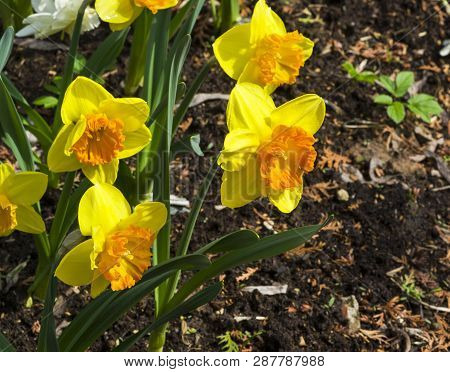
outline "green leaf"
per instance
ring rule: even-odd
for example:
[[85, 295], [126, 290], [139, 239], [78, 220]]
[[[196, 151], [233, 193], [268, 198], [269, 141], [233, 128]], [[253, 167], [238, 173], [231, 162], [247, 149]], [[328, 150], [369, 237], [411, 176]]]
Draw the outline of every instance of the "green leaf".
[[396, 96], [396, 86], [394, 81], [390, 79], [390, 77], [386, 75], [381, 75], [379, 79], [377, 80], [382, 87], [388, 91], [391, 95]]
[[303, 227], [272, 235], [257, 241], [243, 249], [232, 250], [214, 261], [210, 266], [200, 271], [195, 275], [181, 287], [169, 303], [166, 308], [171, 308], [175, 306], [185, 299], [199, 287], [208, 280], [213, 278], [223, 272], [237, 266], [278, 255], [295, 248], [303, 244], [309, 240], [323, 227], [329, 222], [330, 218], [322, 224]]
[[408, 99], [408, 108], [414, 113], [419, 116], [423, 120], [428, 123], [431, 121], [431, 117], [435, 115], [440, 115], [443, 111], [442, 107], [440, 106], [438, 102], [433, 96], [426, 94], [418, 94]]
[[12, 352], [16, 351], [14, 347], [4, 335], [0, 331], [0, 352]]
[[112, 351], [119, 352], [126, 351], [143, 337], [167, 323], [204, 305], [212, 301], [220, 292], [222, 288], [222, 283], [218, 282], [202, 290], [184, 302], [159, 316], [153, 323], [134, 335], [125, 340], [116, 348]]
[[0, 105], [1, 109], [0, 114], [0, 137], [5, 144], [11, 149], [19, 164], [20, 168], [24, 171], [34, 171], [34, 164], [31, 146], [28, 139], [21, 119], [15, 106], [11, 96], [8, 91], [1, 77], [0, 78]]
[[178, 270], [198, 270], [210, 265], [209, 261], [205, 256], [194, 254], [176, 258], [167, 261], [162, 264], [152, 267], [135, 286], [127, 290], [117, 292], [107, 291], [102, 294], [83, 309], [63, 332], [59, 340], [61, 351], [84, 351], [125, 313], [144, 297], [149, 294], [157, 287]]
[[377, 74], [371, 71], [362, 71], [360, 74], [359, 72], [355, 78], [357, 81], [372, 84], [377, 80], [378, 76]]
[[342, 64], [342, 68], [348, 73], [350, 77], [358, 81], [358, 82], [362, 82], [372, 84], [377, 80], [378, 76], [375, 72], [370, 71], [366, 71], [358, 72], [352, 64], [348, 61], [347, 61]]
[[0, 40], [0, 73], [2, 72], [7, 63], [11, 53], [13, 45], [14, 37], [14, 30], [12, 27], [8, 27], [5, 31], [1, 39]]
[[180, 28], [183, 23], [194, 5], [195, 5], [195, 0], [189, 0], [188, 2], [184, 3], [184, 5], [178, 9], [175, 15], [172, 19], [170, 23], [169, 36], [170, 39], [172, 39]]
[[396, 97], [402, 97], [407, 93], [409, 88], [411, 87], [414, 82], [414, 73], [410, 71], [402, 71], [397, 75], [395, 84], [396, 86]]
[[52, 143], [52, 135], [50, 127], [44, 118], [35, 110], [31, 106], [24, 97], [18, 90], [12, 82], [8, 79], [6, 75], [2, 74], [1, 76], [7, 88], [9, 93], [13, 99], [25, 112], [27, 116], [28, 122], [25, 126], [27, 130], [37, 137], [42, 148], [47, 153]]
[[240, 7], [239, 0], [221, 0], [219, 10], [219, 24], [221, 32], [224, 33], [230, 29], [238, 20], [240, 11]]
[[33, 104], [38, 106], [42, 106], [46, 109], [48, 109], [56, 107], [58, 103], [58, 99], [56, 97], [52, 96], [44, 96], [37, 98], [33, 103]]
[[230, 251], [237, 249], [245, 249], [245, 247], [253, 244], [260, 239], [259, 238], [258, 234], [253, 231], [249, 230], [239, 230], [224, 236], [212, 242], [197, 250], [195, 253], [202, 254], [210, 253], [208, 254], [222, 253]]
[[388, 106], [387, 111], [388, 116], [397, 124], [401, 123], [404, 120], [405, 116], [405, 109], [404, 105], [400, 102], [394, 102], [394, 103]]
[[342, 64], [342, 68], [348, 73], [350, 77], [354, 78], [358, 73], [353, 64], [348, 61], [347, 61]]
[[128, 34], [129, 32], [129, 28], [119, 31], [110, 33], [107, 38], [103, 41], [90, 57], [87, 61], [81, 72], [81, 75], [95, 79], [115, 63], [122, 50]]
[[39, 334], [38, 345], [38, 352], [55, 352], [59, 351], [59, 347], [56, 336], [56, 328], [54, 316], [53, 311], [56, 295], [56, 289], [57, 281], [55, 277], [51, 275], [50, 279], [49, 287], [46, 295], [44, 309], [42, 313], [41, 324], [41, 329]]
[[393, 104], [393, 100], [391, 96], [382, 94], [381, 95], [377, 95], [373, 97], [374, 102], [378, 104], [389, 105]]

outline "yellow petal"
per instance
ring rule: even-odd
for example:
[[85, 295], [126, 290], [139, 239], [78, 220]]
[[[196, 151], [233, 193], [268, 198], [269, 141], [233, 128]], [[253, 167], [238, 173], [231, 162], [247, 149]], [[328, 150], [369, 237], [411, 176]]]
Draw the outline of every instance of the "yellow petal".
[[301, 128], [311, 135], [313, 135], [320, 129], [325, 117], [326, 107], [323, 99], [315, 94], [307, 94], [288, 102], [274, 110], [271, 115], [270, 118], [272, 128], [273, 128], [279, 125], [290, 126], [296, 126]]
[[70, 84], [65, 94], [61, 111], [61, 116], [64, 124], [68, 125], [69, 124], [78, 122], [82, 115], [86, 115], [94, 113], [98, 113], [98, 108], [101, 102], [113, 98], [111, 94], [100, 85], [92, 80], [84, 77], [78, 77]]
[[123, 150], [120, 151], [118, 155], [118, 159], [122, 159], [130, 157], [138, 153], [150, 143], [151, 137], [151, 133], [149, 129], [145, 125], [141, 125], [139, 129], [132, 132], [125, 133], [125, 140], [123, 144]]
[[16, 229], [23, 232], [33, 234], [39, 234], [45, 232], [45, 226], [44, 222], [41, 217], [32, 207], [28, 206], [19, 205], [16, 210], [17, 224]]
[[78, 218], [80, 230], [83, 235], [88, 236], [93, 235], [93, 229], [97, 226], [101, 226], [105, 235], [106, 235], [123, 219], [130, 215], [131, 211], [130, 206], [120, 191], [111, 185], [107, 184], [97, 184], [88, 189], [81, 199], [79, 205]]
[[123, 131], [126, 133], [135, 131], [141, 128], [146, 122], [149, 116], [150, 109], [146, 102], [139, 98], [115, 98], [117, 99], [106, 100], [101, 103], [99, 108], [100, 112], [105, 113], [109, 119], [120, 119], [124, 124]]
[[81, 165], [74, 153], [69, 156], [65, 154], [66, 145], [71, 134], [75, 126], [74, 124], [69, 124], [62, 127], [50, 148], [47, 158], [48, 168], [49, 166], [50, 171], [57, 173], [74, 171], [80, 169]]
[[268, 195], [271, 203], [277, 207], [282, 213], [291, 213], [298, 205], [301, 199], [303, 190], [303, 185], [299, 186], [299, 187], [291, 189], [287, 189], [280, 191], [270, 190]]
[[113, 23], [124, 23], [130, 21], [134, 14], [134, 8], [136, 7], [133, 0], [96, 0], [95, 4], [95, 8], [99, 16], [104, 22]]
[[225, 171], [222, 178], [221, 195], [222, 204], [230, 208], [237, 208], [245, 205], [261, 196], [261, 178], [258, 164], [256, 156], [254, 156], [247, 160], [246, 166], [237, 171], [233, 172]]
[[283, 22], [277, 14], [271, 10], [271, 8], [267, 5], [265, 0], [259, 0], [254, 9], [253, 15], [251, 21], [251, 42], [252, 44], [256, 43], [262, 39], [266, 36], [271, 34], [286, 35], [286, 30], [285, 26]]
[[302, 56], [304, 61], [308, 60], [311, 56], [313, 52], [314, 46], [314, 42], [308, 38], [303, 35], [302, 41], [301, 44], [302, 52]]
[[71, 124], [67, 125], [73, 127], [67, 139], [64, 150], [64, 154], [67, 156], [71, 156], [72, 152], [72, 148], [75, 143], [81, 138], [85, 131], [86, 131], [87, 123], [85, 116], [83, 115], [80, 119], [75, 125], [74, 128]]
[[93, 277], [93, 272], [90, 265], [90, 254], [93, 248], [93, 240], [89, 239], [70, 250], [63, 258], [55, 271], [55, 275], [58, 279], [67, 284], [73, 286], [77, 286], [91, 284]]
[[82, 170], [85, 175], [92, 183], [96, 184], [103, 183], [114, 184], [117, 178], [118, 171], [119, 165], [119, 160], [116, 158], [109, 163], [101, 165], [94, 166], [86, 165], [82, 167]]
[[100, 272], [96, 270], [94, 273], [94, 278], [91, 284], [91, 298], [95, 298], [108, 288], [110, 284], [110, 282], [106, 280]]
[[126, 218], [118, 224], [118, 229], [124, 229], [130, 226], [140, 227], [151, 230], [152, 232], [156, 233], [165, 225], [167, 218], [167, 210], [164, 204], [157, 202], [145, 202], [138, 205], [130, 216]]
[[29, 206], [38, 202], [42, 197], [47, 189], [48, 177], [46, 174], [38, 172], [22, 172], [9, 176], [0, 189], [0, 193], [4, 193], [13, 204]]
[[[99, 254], [103, 251], [105, 246], [106, 236], [105, 232], [102, 226], [97, 225], [96, 227], [95, 224], [92, 228], [92, 237], [94, 241], [94, 248], [91, 254], [91, 269], [93, 270], [97, 268], [98, 268], [97, 263], [97, 258]], [[94, 278], [95, 280], [95, 275]]]
[[228, 74], [232, 79], [238, 80], [246, 65], [251, 58], [253, 53], [250, 43], [250, 33], [251, 27], [249, 23], [247, 24], [239, 25], [232, 28], [217, 39], [213, 45], [214, 53], [220, 65], [227, 75]]
[[232, 131], [225, 137], [224, 148], [218, 160], [219, 165], [226, 171], [237, 171], [243, 167], [250, 156], [252, 156], [256, 151], [260, 144], [258, 135], [247, 129], [237, 129]]
[[9, 176], [15, 173], [13, 166], [8, 162], [6, 162], [0, 164], [0, 190], [2, 185]]
[[271, 112], [275, 109], [275, 105], [271, 97], [265, 93], [261, 87], [254, 84], [246, 83], [244, 84], [237, 84], [231, 93], [227, 109], [227, 124], [230, 132], [237, 129], [247, 129], [258, 135], [262, 142], [270, 137], [272, 132], [269, 123], [269, 119]]
[[120, 31], [130, 26], [139, 16], [142, 13], [143, 9], [144, 8], [138, 7], [134, 7], [133, 10], [133, 14], [129, 21], [121, 23], [109, 23], [111, 31]]

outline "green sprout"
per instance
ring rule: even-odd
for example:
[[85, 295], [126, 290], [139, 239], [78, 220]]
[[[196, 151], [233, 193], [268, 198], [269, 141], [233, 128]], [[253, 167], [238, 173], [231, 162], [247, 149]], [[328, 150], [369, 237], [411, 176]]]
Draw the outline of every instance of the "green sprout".
[[406, 115], [406, 108], [421, 118], [425, 123], [430, 123], [432, 116], [440, 114], [443, 110], [437, 101], [433, 96], [426, 94], [414, 94], [405, 102], [396, 99], [400, 99], [406, 96], [407, 93], [414, 83], [414, 73], [410, 71], [403, 71], [398, 73], [395, 80], [386, 75], [381, 75], [379, 79], [376, 82], [386, 90], [391, 95], [385, 94], [380, 94], [373, 97], [375, 103], [387, 106], [387, 114], [396, 124], [400, 124], [404, 119]]
[[342, 64], [342, 68], [346, 71], [351, 78], [359, 82], [365, 83], [374, 84], [378, 77], [378, 76], [375, 72], [371, 71], [359, 71], [359, 69], [355, 68], [351, 62], [347, 61]]

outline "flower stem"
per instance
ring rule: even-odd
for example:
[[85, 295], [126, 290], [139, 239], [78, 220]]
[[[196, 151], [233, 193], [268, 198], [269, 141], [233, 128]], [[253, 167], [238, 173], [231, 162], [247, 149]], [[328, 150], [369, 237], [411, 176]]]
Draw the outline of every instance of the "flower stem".
[[137, 91], [144, 75], [146, 54], [146, 50], [143, 46], [148, 44], [149, 33], [153, 18], [153, 14], [149, 12], [143, 12], [133, 25], [133, 37], [130, 54], [130, 57], [128, 65], [128, 71], [125, 82], [125, 94], [128, 96], [133, 96]]

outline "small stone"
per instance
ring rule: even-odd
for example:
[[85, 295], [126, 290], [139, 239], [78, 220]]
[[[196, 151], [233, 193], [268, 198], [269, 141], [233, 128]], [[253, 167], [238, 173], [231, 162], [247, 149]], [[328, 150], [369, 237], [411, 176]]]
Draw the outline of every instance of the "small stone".
[[305, 347], [306, 345], [305, 338], [304, 340], [303, 336], [300, 337], [299, 346], [301, 347]]
[[339, 201], [342, 201], [347, 202], [349, 199], [349, 195], [347, 191], [343, 189], [339, 189], [337, 192], [337, 197]]
[[348, 329], [350, 334], [356, 334], [360, 329], [361, 324], [360, 323], [359, 304], [355, 296], [351, 295], [352, 296], [342, 298], [342, 309], [341, 307], [342, 315], [348, 320]]

